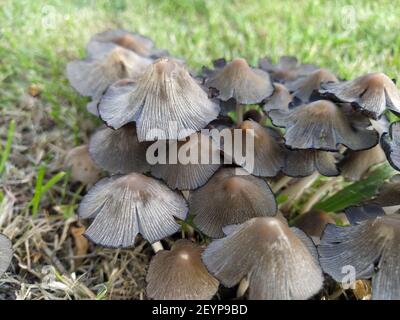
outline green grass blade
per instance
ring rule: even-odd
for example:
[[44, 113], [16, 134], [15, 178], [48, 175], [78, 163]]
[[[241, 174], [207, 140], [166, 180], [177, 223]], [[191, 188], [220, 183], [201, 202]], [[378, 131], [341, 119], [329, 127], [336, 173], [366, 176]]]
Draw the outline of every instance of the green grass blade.
[[64, 172], [59, 172], [48, 181], [42, 188], [42, 194], [46, 193], [50, 188], [51, 188], [67, 174]]
[[45, 166], [41, 166], [39, 169], [37, 179], [36, 181], [34, 195], [31, 201], [30, 205], [32, 209], [32, 215], [34, 218], [37, 214], [39, 207], [40, 201], [42, 194], [42, 185], [44, 177], [46, 170]]
[[378, 189], [384, 182], [386, 180], [396, 173], [389, 165], [385, 164], [376, 168], [367, 178], [349, 185], [332, 196], [316, 204], [315, 209], [319, 209], [328, 212], [338, 212], [350, 206], [359, 204], [375, 195]]
[[11, 151], [11, 148], [14, 135], [15, 127], [15, 121], [13, 120], [11, 120], [10, 125], [8, 130], [6, 144], [4, 149], [1, 153], [0, 164], [0, 176], [1, 176], [4, 170], [6, 162], [7, 161]]

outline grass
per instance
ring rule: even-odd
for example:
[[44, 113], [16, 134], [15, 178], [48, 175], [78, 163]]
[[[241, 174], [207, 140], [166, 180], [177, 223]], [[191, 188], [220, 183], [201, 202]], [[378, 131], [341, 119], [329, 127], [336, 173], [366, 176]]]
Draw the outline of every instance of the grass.
[[[269, 56], [274, 60], [285, 54], [295, 55], [304, 62], [312, 63], [329, 68], [343, 78], [350, 78], [370, 71], [383, 71], [393, 78], [400, 77], [400, 35], [397, 31], [400, 8], [400, 1], [269, 1], [265, 0], [253, 1], [239, 0], [203, 1], [120, 0], [110, 1], [27, 1], [0, 0], [0, 201], [0, 230], [12, 238], [16, 253], [14, 267], [0, 283], [0, 297], [33, 299], [56, 298], [97, 298], [143, 297], [144, 266], [147, 262], [146, 249], [130, 251], [90, 249], [97, 257], [88, 257], [80, 264], [71, 257], [77, 240], [70, 235], [68, 227], [72, 225], [79, 227], [76, 216], [70, 213], [76, 209], [80, 189], [63, 182], [63, 159], [67, 150], [78, 144], [85, 143], [98, 122], [85, 111], [87, 99], [79, 96], [70, 86], [65, 76], [65, 66], [68, 61], [85, 56], [84, 47], [91, 35], [107, 28], [123, 27], [151, 37], [160, 48], [167, 48], [173, 55], [185, 57], [190, 67], [197, 69], [204, 65], [210, 65], [212, 60], [223, 56], [229, 59], [240, 55], [255, 65], [259, 57]], [[66, 277], [61, 283], [59, 279], [44, 286], [43, 265], [53, 266]], [[39, 88], [40, 94], [34, 97], [29, 93], [33, 85]], [[34, 216], [26, 211], [30, 207]]]

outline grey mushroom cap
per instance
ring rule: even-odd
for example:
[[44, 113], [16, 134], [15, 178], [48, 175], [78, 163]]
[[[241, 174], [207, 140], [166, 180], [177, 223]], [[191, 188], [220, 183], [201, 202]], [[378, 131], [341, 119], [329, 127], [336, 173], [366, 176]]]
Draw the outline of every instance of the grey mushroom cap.
[[400, 121], [391, 124], [389, 129], [389, 133], [384, 133], [381, 138], [381, 145], [391, 166], [398, 171], [400, 171]]
[[13, 255], [12, 243], [11, 242], [5, 235], [1, 234], [0, 235], [0, 277], [5, 273], [9, 266], [10, 266]]
[[[170, 141], [168, 146], [165, 151], [158, 150], [158, 156], [162, 158], [165, 154], [165, 162], [152, 165], [151, 172], [154, 177], [164, 180], [169, 187], [173, 189], [184, 190], [192, 190], [204, 185], [221, 166], [220, 155], [220, 151], [211, 137], [200, 133], [194, 133], [184, 141]], [[170, 163], [171, 153], [175, 153], [172, 155], [173, 163]], [[185, 154], [185, 159], [180, 158]], [[181, 163], [183, 159], [185, 163]]]
[[161, 58], [150, 65], [134, 84], [122, 85], [115, 84], [109, 87], [99, 103], [99, 112], [102, 119], [110, 126], [117, 129], [130, 122], [135, 122], [139, 141], [153, 141], [157, 139], [182, 139], [203, 128], [210, 122], [218, 117], [219, 106], [209, 99], [207, 95], [189, 74], [186, 69], [176, 62], [167, 58]]
[[282, 56], [276, 64], [274, 64], [267, 58], [261, 58], [258, 63], [259, 67], [263, 70], [268, 72], [271, 76], [274, 81], [284, 82], [288, 81], [292, 81], [300, 77], [306, 76], [317, 68], [315, 65], [309, 64], [301, 64], [296, 57], [292, 56]]
[[343, 145], [353, 150], [362, 150], [371, 148], [377, 144], [379, 139], [379, 135], [371, 126], [369, 119], [353, 110], [350, 106], [339, 106], [330, 101], [324, 100], [318, 100], [308, 104], [297, 107], [288, 111], [276, 110], [272, 110], [269, 115], [274, 125], [286, 128], [284, 136], [286, 145], [295, 149], [315, 149], [329, 151], [338, 151], [340, 146]]
[[215, 72], [215, 74], [206, 79], [205, 83], [208, 87], [218, 89], [218, 98], [224, 101], [234, 98], [237, 103], [244, 104], [254, 104], [259, 103], [273, 93], [274, 89], [273, 85], [268, 74], [260, 69], [254, 69], [250, 67], [244, 59], [236, 58], [230, 62], [223, 68]]
[[263, 108], [265, 112], [268, 112], [272, 110], [288, 110], [289, 108], [289, 104], [292, 102], [293, 98], [292, 94], [289, 91], [284, 85], [278, 83], [274, 83], [275, 90], [273, 94], [268, 98], [266, 100]]
[[271, 217], [263, 217], [252, 219], [238, 226], [230, 226], [224, 229], [228, 236], [221, 239], [213, 240], [203, 253], [203, 261], [210, 272], [226, 287], [232, 287], [239, 283], [246, 275], [249, 282], [249, 293], [248, 298], [252, 300], [274, 300], [307, 299], [318, 293], [322, 287], [323, 281], [322, 272], [318, 263], [316, 250], [312, 242], [301, 230], [289, 227], [278, 219]]
[[117, 130], [114, 130], [104, 126], [95, 132], [90, 139], [89, 147], [89, 154], [97, 165], [103, 169], [111, 173], [126, 173], [135, 172], [142, 173], [150, 171], [150, 165], [146, 159], [146, 151], [149, 143], [140, 143], [137, 138], [135, 124], [128, 124]]
[[339, 164], [341, 175], [345, 178], [349, 180], [356, 181], [360, 180], [369, 169], [375, 165], [382, 163], [386, 161], [386, 157], [380, 145], [379, 144], [374, 147], [370, 149], [366, 150], [358, 151], [346, 150], [343, 160]]
[[97, 59], [90, 58], [85, 60], [76, 60], [67, 64], [67, 76], [69, 81], [74, 89], [84, 96], [89, 96], [98, 98], [109, 86], [120, 79], [129, 78], [135, 78], [139, 76], [152, 61], [152, 60], [139, 56], [133, 52], [119, 47], [117, 47]]
[[318, 69], [313, 71], [308, 75], [304, 77], [301, 77], [293, 81], [285, 83], [285, 85], [290, 92], [291, 92], [293, 96], [299, 99], [304, 102], [309, 101], [313, 93], [319, 90], [322, 84], [325, 83], [338, 82], [338, 80], [333, 73], [326, 69]]
[[185, 220], [188, 210], [186, 202], [181, 195], [171, 190], [164, 184], [158, 180], [136, 173], [131, 173], [127, 175], [117, 175], [100, 180], [84, 197], [80, 204], [78, 212], [81, 219], [94, 219], [84, 235], [94, 242], [105, 247], [124, 248], [134, 246], [136, 236], [140, 234], [151, 243], [162, 239], [178, 231], [180, 227], [175, 218]]
[[373, 219], [380, 216], [384, 216], [385, 212], [381, 206], [373, 204], [366, 204], [364, 205], [356, 206], [352, 206], [345, 209], [345, 214], [346, 218], [351, 225], [355, 225], [365, 220]]
[[338, 176], [340, 173], [336, 165], [339, 158], [340, 157], [338, 153], [311, 149], [297, 150], [287, 149], [285, 159], [285, 164], [282, 170], [285, 175], [292, 177], [305, 177], [310, 175], [317, 171], [322, 175], [331, 177], [334, 176]]
[[327, 83], [322, 85], [319, 91], [322, 95], [343, 102], [347, 102], [360, 109], [369, 116], [375, 119], [379, 118], [387, 108], [396, 113], [400, 113], [400, 93], [393, 81], [388, 76], [383, 73], [369, 73], [369, 74], [359, 77], [351, 81], [347, 81], [336, 83]]
[[328, 225], [324, 233], [318, 250], [321, 265], [324, 271], [339, 282], [346, 281], [345, 277], [349, 270], [354, 270], [356, 279], [365, 279], [372, 278], [372, 299], [379, 300], [400, 300], [400, 259], [398, 252], [400, 244], [400, 215], [389, 215], [363, 221], [358, 224], [347, 227], [340, 227], [332, 225]]
[[310, 237], [315, 237], [320, 238], [327, 224], [335, 224], [335, 221], [332, 216], [325, 212], [320, 210], [312, 210], [300, 215], [294, 220], [293, 225], [301, 230]]
[[202, 247], [188, 240], [181, 240], [176, 242], [170, 251], [161, 250], [152, 258], [146, 278], [147, 284], [147, 296], [153, 299], [160, 300], [210, 300], [216, 293], [218, 289], [219, 283], [208, 271], [201, 260], [201, 255], [203, 251]]
[[263, 180], [248, 174], [244, 169], [238, 168], [221, 168], [205, 185], [194, 191], [190, 194], [189, 201], [189, 206], [192, 214], [195, 215], [193, 222], [204, 234], [214, 238], [219, 238], [223, 236], [223, 227], [228, 225], [242, 223], [254, 217], [265, 216], [275, 216], [277, 212], [277, 204], [274, 196], [268, 184]]
[[400, 192], [400, 175], [398, 174], [393, 176], [379, 188], [377, 193], [375, 197], [368, 201], [367, 203], [372, 204], [378, 205], [382, 207], [392, 207], [400, 205], [400, 200], [399, 196]]

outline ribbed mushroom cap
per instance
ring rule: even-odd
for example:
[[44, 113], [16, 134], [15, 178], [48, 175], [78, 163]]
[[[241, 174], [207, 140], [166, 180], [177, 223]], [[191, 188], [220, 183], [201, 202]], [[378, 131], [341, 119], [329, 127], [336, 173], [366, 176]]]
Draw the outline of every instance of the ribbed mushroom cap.
[[317, 171], [322, 175], [327, 176], [338, 176], [340, 173], [336, 166], [336, 163], [339, 156], [338, 153], [316, 150], [309, 149], [299, 150], [293, 150], [289, 149], [286, 151], [285, 164], [282, 170], [285, 175], [293, 177], [304, 177], [308, 176]]
[[93, 36], [87, 46], [87, 50], [90, 54], [93, 50], [97, 43], [112, 43], [130, 50], [142, 56], [147, 57], [158, 57], [161, 55], [168, 55], [167, 51], [163, 50], [159, 50], [155, 49], [153, 41], [148, 38], [138, 34], [120, 29], [115, 30], [108, 30], [97, 34]]
[[400, 121], [391, 124], [389, 129], [389, 133], [384, 133], [381, 138], [381, 145], [391, 166], [398, 171], [400, 171]]
[[89, 96], [98, 98], [109, 86], [118, 80], [126, 78], [135, 78], [139, 76], [151, 62], [151, 60], [142, 57], [124, 48], [116, 47], [105, 55], [99, 59], [94, 59], [90, 58], [85, 60], [76, 60], [67, 64], [67, 77], [74, 89], [84, 96]]
[[347, 179], [355, 181], [360, 180], [368, 170], [373, 166], [380, 163], [386, 161], [386, 157], [380, 145], [379, 144], [371, 149], [359, 151], [346, 150], [343, 160], [339, 164], [340, 171], [342, 176]]
[[364, 205], [365, 204], [358, 206], [353, 206], [346, 208], [344, 213], [347, 220], [349, 224], [354, 225], [359, 223], [365, 220], [368, 220], [373, 219], [379, 216], [384, 216], [385, 212], [381, 206], [373, 204], [368, 204]]
[[[285, 155], [285, 151], [282, 138], [279, 132], [272, 129], [264, 127], [255, 121], [247, 120], [241, 123], [238, 127], [240, 135], [231, 130], [232, 138], [232, 145], [224, 140], [221, 143], [224, 156], [238, 165], [243, 167], [252, 174], [257, 176], [270, 177], [276, 176], [284, 165]], [[254, 153], [251, 149], [251, 154], [247, 154], [247, 136], [248, 134], [252, 142], [254, 142]], [[238, 151], [238, 143], [234, 140], [241, 137], [242, 141], [242, 149]]]
[[264, 105], [264, 112], [268, 112], [272, 110], [288, 110], [288, 109], [290, 102], [292, 102], [293, 98], [288, 89], [283, 85], [278, 83], [274, 83], [275, 90], [274, 92], [270, 97], [266, 99], [266, 101]]
[[400, 300], [400, 257], [399, 253], [400, 241], [400, 215], [391, 215], [363, 221], [356, 225], [345, 227], [340, 227], [332, 225], [328, 225], [323, 235], [318, 251], [320, 256], [320, 260], [323, 270], [331, 276], [337, 281], [342, 282], [348, 271], [343, 267], [350, 266], [355, 268], [355, 275], [356, 279], [363, 279], [372, 278], [372, 299], [379, 300]]
[[222, 228], [228, 225], [242, 223], [254, 217], [261, 216], [275, 216], [277, 212], [277, 204], [270, 188], [264, 180], [250, 175], [243, 169], [239, 168], [222, 168], [202, 187], [191, 193], [189, 200], [189, 205], [191, 213], [195, 215], [194, 223], [202, 232], [211, 237], [218, 238], [223, 236]]
[[139, 233], [147, 240], [152, 243], [162, 239], [178, 231], [180, 227], [174, 218], [185, 219], [188, 211], [187, 205], [183, 197], [177, 193], [172, 191], [160, 181], [137, 173], [132, 173], [122, 176], [118, 175], [102, 179], [84, 196], [78, 211], [81, 219], [95, 219], [84, 234], [95, 243], [108, 247], [130, 247], [134, 245], [135, 239]]
[[0, 234], [0, 277], [3, 275], [8, 268], [11, 262], [13, 254], [12, 244], [10, 240], [7, 237], [2, 234]]
[[257, 300], [308, 299], [317, 293], [322, 288], [323, 278], [321, 270], [318, 264], [316, 250], [310, 239], [299, 229], [289, 227], [278, 219], [270, 217], [254, 218], [238, 226], [230, 226], [226, 229], [227, 235], [224, 239], [215, 240], [206, 248], [203, 254], [203, 261], [210, 272], [226, 287], [232, 287], [241, 281], [247, 275], [249, 282], [249, 299]]
[[205, 82], [208, 87], [217, 89], [219, 93], [218, 98], [225, 101], [233, 97], [238, 103], [245, 104], [252, 104], [259, 103], [264, 99], [273, 93], [274, 88], [268, 74], [260, 69], [254, 69], [250, 67], [244, 59], [236, 58], [229, 63], [223, 68], [221, 70], [217, 70], [214, 75], [210, 76]]
[[70, 150], [66, 155], [64, 163], [65, 167], [71, 169], [71, 175], [70, 177], [73, 182], [80, 182], [85, 185], [91, 185], [97, 182], [100, 178], [102, 173], [100, 168], [96, 165], [92, 159], [89, 154], [87, 145], [81, 145]]
[[272, 110], [269, 115], [275, 125], [287, 128], [284, 137], [288, 146], [297, 149], [316, 149], [328, 151], [338, 151], [340, 144], [341, 144], [353, 150], [362, 150], [370, 148], [376, 145], [379, 139], [379, 134], [372, 128], [369, 119], [354, 111], [348, 106], [339, 106], [327, 100], [320, 100], [294, 108], [287, 112], [279, 110]]
[[124, 86], [113, 85], [106, 92], [99, 104], [99, 112], [102, 119], [110, 126], [117, 129], [130, 122], [136, 121], [136, 125], [139, 141], [155, 141], [153, 134], [157, 129], [158, 139], [181, 139], [205, 127], [208, 123], [216, 118], [219, 112], [219, 106], [210, 100], [207, 95], [183, 67], [171, 59], [161, 58], [148, 67], [135, 84]]
[[304, 102], [310, 101], [309, 100], [314, 91], [317, 91], [320, 87], [322, 83], [333, 82], [339, 82], [335, 75], [326, 69], [317, 69], [312, 72], [308, 75], [295, 80], [290, 82], [285, 83], [285, 87], [286, 86], [290, 92], [292, 92], [294, 97], [296, 97]]
[[320, 238], [327, 224], [335, 224], [335, 221], [332, 216], [325, 212], [320, 210], [311, 210], [297, 217], [294, 221], [293, 225], [300, 229], [310, 237], [316, 237]]
[[147, 283], [147, 296], [153, 299], [160, 300], [209, 300], [215, 295], [218, 289], [219, 283], [208, 271], [201, 260], [201, 255], [203, 251], [202, 247], [187, 240], [178, 240], [169, 252], [164, 250], [158, 252], [151, 260], [146, 279]]
[[140, 143], [137, 138], [135, 124], [128, 124], [117, 130], [106, 127], [101, 128], [91, 137], [89, 145], [89, 152], [93, 160], [98, 166], [111, 173], [124, 173], [137, 172], [142, 173], [150, 171], [150, 166], [146, 160], [146, 150], [148, 146], [148, 143]]
[[322, 85], [319, 91], [321, 94], [343, 102], [348, 102], [365, 112], [366, 114], [375, 119], [381, 116], [387, 107], [395, 113], [400, 113], [400, 93], [391, 79], [383, 73], [369, 73], [369, 74], [359, 77], [351, 81], [347, 81], [336, 83], [327, 83]]
[[284, 82], [294, 80], [299, 77], [307, 75], [318, 68], [314, 65], [308, 64], [300, 64], [296, 57], [290, 56], [282, 56], [277, 64], [273, 64], [268, 58], [264, 58], [260, 59], [258, 64], [261, 69], [268, 72], [270, 74], [274, 81]]
[[[221, 164], [220, 157], [220, 151], [211, 137], [198, 133], [194, 133], [184, 141], [171, 141], [165, 155], [166, 164], [157, 164], [152, 167], [151, 172], [154, 177], [160, 178], [165, 181], [170, 188], [182, 190], [192, 190], [204, 185], [219, 168]], [[172, 152], [173, 163], [170, 162], [171, 156]], [[185, 159], [180, 159], [183, 155]]]

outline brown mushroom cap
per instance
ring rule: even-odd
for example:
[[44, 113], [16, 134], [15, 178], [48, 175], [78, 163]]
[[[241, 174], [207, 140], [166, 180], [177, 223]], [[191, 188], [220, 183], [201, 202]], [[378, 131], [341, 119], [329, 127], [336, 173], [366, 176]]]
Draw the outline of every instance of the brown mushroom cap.
[[325, 212], [320, 210], [311, 210], [297, 217], [294, 221], [293, 225], [301, 230], [310, 237], [315, 237], [320, 238], [327, 224], [335, 224], [335, 221], [332, 216]]
[[[156, 139], [181, 139], [203, 128], [218, 115], [219, 107], [209, 99], [207, 95], [183, 67], [171, 59], [161, 58], [148, 67], [135, 84], [127, 86], [112, 85], [106, 92], [99, 104], [99, 112], [102, 119], [110, 126], [117, 129], [130, 122], [136, 121], [136, 125], [139, 141], [152, 141]], [[158, 137], [150, 136], [157, 129]]]
[[164, 250], [158, 252], [151, 261], [146, 279], [147, 283], [147, 293], [148, 297], [158, 300], [209, 300], [215, 295], [218, 289], [219, 283], [206, 269], [201, 259], [203, 248], [187, 240], [178, 240], [169, 252]]
[[263, 118], [263, 114], [259, 111], [255, 109], [251, 109], [247, 111], [243, 114], [243, 120], [252, 120], [258, 123], [260, 123]]
[[83, 96], [99, 97], [109, 86], [118, 80], [126, 78], [135, 78], [139, 76], [151, 62], [149, 59], [141, 57], [133, 52], [119, 47], [117, 47], [98, 59], [75, 60], [67, 64], [67, 76], [73, 88], [79, 92]]
[[191, 213], [195, 215], [194, 223], [202, 232], [211, 237], [216, 238], [223, 236], [222, 228], [228, 225], [242, 223], [254, 217], [261, 216], [274, 216], [277, 212], [277, 205], [273, 194], [267, 183], [262, 179], [249, 175], [244, 169], [238, 168], [221, 168], [205, 185], [191, 193], [189, 200], [189, 205]]
[[217, 89], [219, 92], [218, 98], [225, 101], [233, 97], [238, 103], [245, 104], [252, 104], [259, 103], [264, 99], [272, 94], [274, 89], [268, 74], [260, 69], [252, 69], [244, 59], [236, 58], [229, 63], [224, 67], [206, 80], [206, 84], [208, 87]]
[[322, 288], [323, 278], [321, 270], [318, 264], [315, 248], [310, 239], [299, 229], [289, 227], [278, 219], [271, 217], [259, 217], [250, 220], [238, 226], [226, 228], [227, 237], [213, 241], [205, 250], [203, 254], [203, 261], [208, 269], [224, 286], [231, 287], [237, 284], [247, 275], [249, 282], [249, 299], [260, 300], [281, 299], [308, 299], [317, 293]]
[[400, 121], [391, 124], [389, 129], [389, 133], [384, 133], [381, 138], [381, 145], [391, 166], [398, 171], [400, 171]]
[[322, 83], [333, 82], [339, 82], [335, 75], [326, 69], [317, 69], [312, 72], [308, 75], [295, 80], [290, 82], [285, 83], [285, 85], [288, 89], [296, 97], [304, 102], [310, 101], [309, 100], [314, 91], [317, 91], [320, 87]]
[[91, 185], [97, 182], [100, 178], [102, 173], [100, 168], [96, 165], [92, 159], [89, 154], [87, 145], [81, 145], [70, 150], [67, 154], [65, 160], [65, 167], [70, 168], [71, 172], [71, 176], [70, 177], [73, 182], [79, 182], [85, 185]]
[[78, 210], [81, 219], [95, 219], [84, 234], [95, 243], [108, 247], [130, 247], [134, 245], [135, 239], [139, 233], [147, 240], [152, 243], [162, 239], [178, 231], [180, 227], [174, 218], [185, 219], [188, 211], [186, 202], [182, 196], [172, 191], [160, 181], [137, 173], [131, 173], [127, 175], [116, 175], [109, 178], [105, 178], [98, 182], [84, 197]]
[[98, 166], [111, 173], [123, 173], [138, 172], [142, 173], [150, 171], [150, 166], [146, 160], [146, 151], [148, 144], [146, 143], [140, 143], [137, 138], [135, 124], [128, 124], [117, 130], [106, 127], [101, 128], [91, 137], [89, 145], [89, 152], [93, 160]]
[[369, 73], [369, 74], [359, 77], [351, 81], [346, 81], [338, 83], [324, 83], [319, 91], [323, 95], [344, 102], [350, 103], [363, 111], [369, 116], [375, 119], [381, 116], [387, 107], [395, 113], [400, 113], [400, 93], [391, 79], [383, 73]]
[[376, 145], [379, 139], [379, 134], [372, 128], [369, 119], [351, 109], [351, 107], [345, 105], [340, 107], [332, 102], [325, 100], [317, 100], [317, 101], [291, 109], [290, 111], [273, 110], [268, 114], [275, 125], [287, 128], [284, 137], [288, 146], [297, 149], [315, 149], [329, 151], [338, 151], [340, 144], [341, 144], [353, 150], [361, 150], [368, 149]]
[[322, 237], [321, 244], [318, 248], [322, 269], [337, 281], [341, 282], [346, 274], [343, 268], [347, 266], [354, 267], [355, 275], [356, 279], [367, 279], [372, 277], [372, 299], [381, 300], [400, 300], [400, 257], [399, 253], [400, 241], [400, 215], [383, 216], [363, 221], [356, 225], [345, 227], [340, 227], [332, 225], [328, 225]]
[[272, 110], [288, 110], [288, 109], [290, 102], [292, 102], [293, 98], [288, 89], [283, 85], [278, 83], [274, 83], [275, 90], [274, 92], [270, 97], [266, 99], [266, 101], [264, 105], [264, 112], [268, 112]]
[[[167, 161], [165, 164], [157, 164], [151, 167], [151, 171], [152, 175], [165, 181], [170, 188], [182, 190], [192, 190], [204, 185], [219, 168], [221, 164], [220, 157], [220, 151], [216, 146], [212, 138], [200, 133], [194, 133], [184, 141], [170, 141], [169, 147], [166, 151], [165, 157]], [[182, 163], [179, 158], [180, 153], [184, 153], [189, 163]], [[175, 158], [179, 161], [172, 163], [169, 162], [171, 152], [174, 152]]]
[[[232, 146], [224, 141], [222, 148], [226, 157], [234, 162], [238, 165], [243, 167], [247, 170], [252, 169], [250, 173], [256, 176], [268, 177], [272, 177], [276, 176], [284, 165], [285, 155], [285, 150], [283, 146], [283, 141], [280, 133], [270, 128], [265, 127], [254, 121], [250, 120], [245, 120], [237, 128], [242, 131], [240, 137], [234, 131], [231, 131], [232, 137]], [[250, 135], [250, 137], [254, 143], [254, 153], [250, 154], [246, 154], [247, 145], [247, 135]], [[237, 152], [238, 144], [234, 141], [238, 137], [242, 139], [242, 148], [241, 152]], [[251, 164], [253, 164], [251, 168], [249, 167]]]
[[3, 275], [8, 268], [11, 262], [13, 254], [12, 244], [10, 240], [7, 237], [2, 234], [0, 234], [0, 277]]
[[328, 176], [338, 176], [340, 173], [336, 166], [337, 158], [339, 157], [338, 153], [310, 149], [298, 150], [292, 150], [290, 149], [286, 151], [285, 165], [282, 170], [284, 174], [293, 177], [303, 177], [308, 176], [312, 174], [317, 170], [321, 175]]
[[360, 180], [368, 170], [373, 166], [380, 163], [386, 161], [386, 157], [380, 145], [379, 144], [371, 149], [359, 151], [346, 150], [344, 159], [340, 162], [339, 166], [341, 174], [343, 177], [353, 181]]

